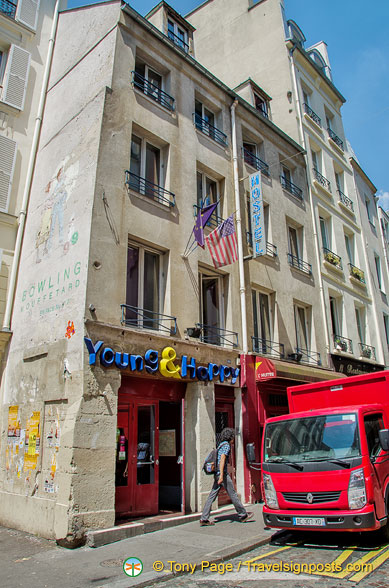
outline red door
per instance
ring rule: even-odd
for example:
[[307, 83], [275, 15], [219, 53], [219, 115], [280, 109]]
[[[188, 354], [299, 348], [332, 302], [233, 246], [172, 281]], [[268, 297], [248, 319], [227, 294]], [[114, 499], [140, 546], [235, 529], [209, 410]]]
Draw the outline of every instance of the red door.
[[159, 461], [158, 449], [159, 445], [158, 432], [158, 401], [135, 399], [119, 405], [118, 410], [117, 452], [116, 459], [116, 512], [118, 516], [125, 516], [152, 515], [158, 513]]

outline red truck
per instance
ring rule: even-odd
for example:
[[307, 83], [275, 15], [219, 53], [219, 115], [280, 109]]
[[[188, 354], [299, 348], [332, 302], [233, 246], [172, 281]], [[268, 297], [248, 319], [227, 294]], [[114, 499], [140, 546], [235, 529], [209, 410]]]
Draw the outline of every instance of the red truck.
[[338, 531], [365, 531], [381, 529], [385, 539], [389, 539], [389, 370], [374, 373], [288, 388], [289, 414], [266, 420], [262, 443], [262, 494], [265, 498], [263, 515], [266, 526], [280, 529]]

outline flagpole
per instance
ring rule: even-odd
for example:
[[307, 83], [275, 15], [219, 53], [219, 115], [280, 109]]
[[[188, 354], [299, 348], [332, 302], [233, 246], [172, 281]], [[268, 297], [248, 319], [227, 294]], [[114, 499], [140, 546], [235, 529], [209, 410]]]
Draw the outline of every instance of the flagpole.
[[238, 103], [236, 98], [230, 108], [231, 114], [232, 140], [233, 164], [234, 189], [235, 195], [236, 219], [236, 229], [238, 249], [238, 258], [239, 274], [240, 292], [241, 314], [242, 338], [242, 347], [244, 355], [248, 353], [247, 330], [246, 292], [244, 273], [243, 250], [242, 236], [241, 217], [239, 186], [238, 161], [237, 152], [236, 127], [235, 110]]

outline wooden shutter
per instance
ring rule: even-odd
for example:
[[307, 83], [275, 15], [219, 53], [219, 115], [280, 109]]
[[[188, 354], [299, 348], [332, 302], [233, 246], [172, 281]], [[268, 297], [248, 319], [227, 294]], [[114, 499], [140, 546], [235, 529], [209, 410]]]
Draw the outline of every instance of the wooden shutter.
[[8, 210], [9, 199], [16, 156], [17, 146], [16, 142], [6, 137], [0, 135], [0, 211], [7, 212]]
[[31, 56], [29, 52], [16, 45], [11, 45], [8, 57], [4, 78], [2, 101], [3, 102], [20, 110], [22, 110], [24, 106]]
[[19, 0], [17, 6], [15, 20], [23, 24], [34, 31], [36, 31], [37, 25], [39, 6], [40, 0]]

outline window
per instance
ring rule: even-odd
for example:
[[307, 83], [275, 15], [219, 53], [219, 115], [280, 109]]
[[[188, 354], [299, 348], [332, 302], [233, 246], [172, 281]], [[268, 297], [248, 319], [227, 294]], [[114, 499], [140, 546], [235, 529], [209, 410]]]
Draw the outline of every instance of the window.
[[348, 258], [350, 264], [355, 265], [354, 246], [354, 235], [345, 233], [344, 235], [345, 243], [346, 250]]
[[138, 136], [132, 135], [131, 150], [130, 172], [132, 175], [132, 183], [131, 187], [137, 191], [148, 196], [153, 196], [156, 187], [163, 183], [161, 180], [161, 154], [159, 149]]
[[335, 178], [337, 190], [342, 193], [344, 192], [344, 177], [342, 172], [335, 172]]
[[359, 340], [361, 344], [365, 344], [365, 313], [363, 308], [357, 307], [356, 306], [355, 311], [356, 321]]
[[300, 247], [301, 245], [300, 240], [300, 236], [296, 228], [292, 227], [288, 227], [289, 243], [289, 253], [298, 260], [300, 259]]
[[126, 310], [126, 323], [145, 328], [154, 329], [158, 329], [158, 318], [155, 313], [160, 313], [161, 303], [161, 254], [143, 246], [130, 243], [128, 247], [127, 261]]
[[369, 454], [370, 458], [376, 457], [380, 452], [382, 448], [379, 439], [379, 431], [385, 428], [384, 426], [382, 414], [372, 414], [364, 417], [364, 422], [366, 435]]
[[310, 94], [303, 89], [302, 91], [303, 95], [303, 101], [306, 106], [310, 107], [310, 103], [311, 99], [310, 98]]
[[290, 169], [283, 165], [281, 165], [281, 172], [283, 176], [286, 181], [286, 183], [291, 184], [292, 182], [292, 175]]
[[254, 105], [257, 111], [258, 110], [264, 116], [268, 119], [269, 114], [269, 110], [267, 101], [259, 95], [258, 94], [254, 92]]
[[321, 171], [321, 156], [320, 152], [316, 152], [316, 151], [312, 149], [311, 152], [313, 168], [320, 173]]
[[186, 52], [188, 52], [189, 48], [188, 41], [188, 34], [186, 30], [181, 26], [176, 23], [172, 18], [168, 18], [168, 33], [167, 35], [175, 44]]
[[382, 280], [381, 265], [379, 256], [375, 254], [374, 257], [376, 270], [378, 285], [379, 289], [382, 290]]
[[174, 98], [164, 91], [164, 77], [159, 73], [141, 60], [137, 59], [133, 73], [133, 83], [134, 87], [144, 93], [145, 95], [154, 100], [167, 109], [173, 111], [175, 107], [175, 102]]
[[31, 54], [17, 45], [11, 45], [7, 54], [3, 48], [2, 51], [0, 69], [0, 80], [3, 87], [1, 94], [1, 102], [2, 102], [19, 110], [23, 110], [24, 106], [30, 66]]
[[329, 131], [333, 131], [333, 117], [327, 113], [326, 115], [326, 119], [327, 129]]
[[331, 250], [331, 245], [329, 237], [329, 220], [322, 217], [319, 217], [321, 236], [322, 241], [322, 245], [324, 249]]
[[373, 224], [373, 221], [371, 213], [371, 204], [369, 199], [365, 196], [365, 203], [367, 214], [368, 219], [371, 224]]
[[256, 346], [258, 352], [267, 353], [271, 351], [271, 345], [269, 346], [272, 340], [272, 325], [271, 304], [270, 295], [254, 290], [252, 292], [253, 315], [254, 331], [254, 337], [259, 340]]
[[220, 335], [220, 331], [223, 327], [223, 286], [222, 277], [214, 274], [210, 275], [201, 273], [199, 278], [201, 295], [200, 306], [200, 311], [201, 321], [203, 325], [203, 332], [204, 342], [217, 345], [221, 345], [222, 340]]
[[[202, 208], [211, 204], [218, 202], [219, 198], [219, 182], [213, 179], [204, 173], [197, 170], [197, 206]], [[215, 212], [219, 217], [220, 204], [216, 208]]]
[[306, 312], [306, 308], [298, 305], [294, 305], [295, 328], [296, 334], [296, 340], [297, 348], [300, 349], [309, 350], [309, 335], [307, 321]]
[[389, 347], [389, 316], [385, 314], [384, 313], [383, 317], [385, 332], [386, 342]]
[[329, 299], [330, 301], [330, 312], [331, 322], [332, 332], [334, 336], [339, 335], [341, 335], [341, 330], [339, 321], [338, 306], [338, 302], [336, 298], [332, 296], [331, 295]]

